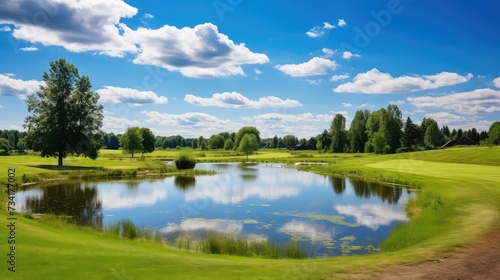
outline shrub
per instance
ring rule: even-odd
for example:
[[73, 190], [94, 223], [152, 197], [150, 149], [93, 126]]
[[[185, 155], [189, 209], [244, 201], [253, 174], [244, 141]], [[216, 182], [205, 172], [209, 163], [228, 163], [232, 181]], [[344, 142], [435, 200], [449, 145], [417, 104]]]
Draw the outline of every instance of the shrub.
[[175, 161], [176, 168], [181, 170], [184, 169], [192, 169], [195, 167], [196, 163], [196, 159], [187, 154], [180, 154], [178, 158]]

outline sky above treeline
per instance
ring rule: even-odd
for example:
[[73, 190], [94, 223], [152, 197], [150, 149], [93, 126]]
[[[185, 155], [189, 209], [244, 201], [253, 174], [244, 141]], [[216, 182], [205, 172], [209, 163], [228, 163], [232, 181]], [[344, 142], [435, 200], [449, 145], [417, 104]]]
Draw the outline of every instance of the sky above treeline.
[[292, 133], [300, 138], [315, 136], [328, 128], [335, 114], [344, 114], [348, 125], [357, 110], [364, 109], [372, 111], [395, 104], [418, 125], [426, 116], [452, 128], [487, 130], [494, 121], [500, 120], [500, 22], [498, 1], [429, 1], [417, 0], [349, 1], [221, 0], [147, 1], [3, 0], [0, 9], [0, 129], [24, 130], [22, 125], [27, 114], [26, 97], [37, 92], [51, 61], [63, 58], [77, 67], [81, 75], [88, 75], [104, 107], [104, 132], [122, 133], [129, 126], [150, 127], [156, 135], [180, 135], [187, 137], [209, 136], [224, 131], [235, 132], [245, 125], [257, 126], [263, 137], [282, 136]]

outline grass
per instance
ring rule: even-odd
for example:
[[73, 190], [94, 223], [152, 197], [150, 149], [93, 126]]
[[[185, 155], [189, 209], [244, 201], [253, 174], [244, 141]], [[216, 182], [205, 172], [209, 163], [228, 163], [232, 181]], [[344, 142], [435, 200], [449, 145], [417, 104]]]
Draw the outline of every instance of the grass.
[[[333, 175], [344, 175], [372, 181], [386, 181], [420, 187], [419, 195], [407, 204], [407, 212], [412, 214], [411, 222], [397, 228], [381, 246], [381, 253], [372, 255], [313, 259], [268, 259], [217, 254], [203, 254], [164, 247], [155, 242], [137, 238], [129, 240], [56, 221], [42, 222], [29, 216], [17, 216], [16, 227], [16, 273], [8, 275], [2, 273], [0, 278], [18, 279], [198, 279], [224, 278], [231, 279], [308, 279], [347, 278], [353, 275], [367, 275], [391, 269], [393, 265], [441, 258], [440, 254], [458, 246], [471, 242], [493, 229], [500, 229], [500, 179], [498, 173], [500, 162], [500, 147], [488, 148], [477, 148], [473, 147], [390, 155], [358, 154], [332, 154], [306, 153], [302, 156], [279, 150], [261, 151], [249, 158], [254, 161], [291, 163], [299, 161], [316, 161], [329, 162], [328, 166], [300, 166], [304, 170]], [[65, 170], [63, 172], [82, 172], [78, 166], [111, 169], [133, 169], [142, 170], [158, 166], [160, 159], [174, 159], [178, 151], [156, 151], [142, 160], [127, 158], [115, 151], [101, 151], [101, 157], [96, 161], [80, 158], [69, 158], [64, 163], [78, 170]], [[44, 174], [57, 178], [61, 172], [40, 165], [55, 165], [56, 159], [46, 159], [29, 156], [10, 156], [1, 158], [0, 167], [4, 172], [0, 173], [0, 182], [6, 184], [6, 169], [15, 167], [18, 180], [25, 174], [37, 175]], [[231, 152], [206, 151], [197, 161], [237, 161], [244, 157]], [[0, 226], [0, 236], [8, 236], [7, 227]], [[6, 223], [7, 213], [3, 209], [0, 213], [0, 219]], [[8, 253], [7, 241], [3, 241], [2, 252]], [[2, 270], [8, 267], [4, 261]]]

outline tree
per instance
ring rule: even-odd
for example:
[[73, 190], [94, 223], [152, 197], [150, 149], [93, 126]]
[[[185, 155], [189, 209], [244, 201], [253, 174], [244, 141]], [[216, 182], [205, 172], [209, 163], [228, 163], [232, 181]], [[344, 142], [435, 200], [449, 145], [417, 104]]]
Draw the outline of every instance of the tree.
[[0, 151], [0, 155], [7, 155], [9, 154], [11, 149], [9, 140], [8, 140], [4, 138], [0, 138], [0, 150], [4, 150], [1, 152]]
[[283, 140], [284, 146], [287, 149], [291, 149], [296, 145], [298, 144], [298, 140], [296, 136], [294, 135], [288, 135], [284, 136], [282, 140]]
[[225, 140], [223, 136], [219, 135], [213, 135], [209, 138], [208, 142], [209, 148], [212, 149], [222, 149], [224, 146]]
[[313, 150], [315, 150], [316, 149], [317, 141], [315, 137], [311, 137], [307, 142], [307, 145], [308, 149]]
[[366, 132], [366, 123], [371, 113], [367, 110], [358, 110], [355, 114], [348, 132], [349, 137], [350, 141], [349, 146], [350, 144], [350, 150], [355, 153], [359, 152], [363, 153], [364, 151], [365, 144], [368, 140]]
[[235, 149], [239, 147], [239, 144], [241, 140], [245, 134], [253, 134], [256, 136], [257, 142], [260, 146], [260, 141], [261, 141], [260, 137], [260, 133], [258, 129], [256, 127], [250, 126], [245, 126], [240, 129], [235, 136], [235, 139], [234, 144]]
[[489, 129], [488, 134], [490, 141], [491, 141], [497, 145], [500, 145], [500, 121], [496, 121], [491, 125]]
[[143, 148], [142, 144], [143, 142], [143, 138], [140, 127], [129, 127], [124, 134], [121, 135], [119, 141], [124, 154], [131, 154], [132, 159], [133, 158], [135, 153], [140, 152], [144, 149]]
[[198, 140], [196, 139], [195, 138], [192, 142], [192, 147], [193, 149], [197, 149], [198, 145]]
[[386, 111], [387, 113], [387, 119], [385, 129], [386, 129], [385, 134], [386, 139], [389, 146], [389, 152], [394, 153], [397, 149], [401, 147], [402, 131], [403, 125], [402, 118], [402, 114], [398, 106], [394, 104], [389, 104]]
[[321, 150], [326, 151], [330, 146], [332, 142], [331, 136], [326, 129], [320, 134], [320, 136], [318, 142], [319, 142], [323, 145], [321, 145]]
[[224, 150], [229, 150], [233, 149], [233, 142], [229, 137], [224, 143]]
[[411, 151], [413, 145], [416, 145], [416, 141], [418, 140], [418, 127], [412, 121], [410, 117], [407, 117], [406, 121], [404, 125], [404, 133], [403, 140], [405, 148], [409, 151]]
[[440, 130], [436, 121], [432, 119], [427, 119], [426, 131], [424, 137], [424, 143], [426, 148], [429, 149], [433, 149], [437, 147], [440, 147], [445, 144], [445, 141], [444, 136], [441, 130]]
[[379, 154], [387, 152], [386, 151], [387, 145], [387, 141], [383, 132], [376, 132], [372, 137], [371, 142], [372, 140], [372, 145], [375, 152], [375, 153]]
[[248, 155], [253, 152], [258, 150], [259, 148], [259, 143], [257, 137], [252, 133], [247, 133], [241, 138], [240, 143], [238, 147], [238, 150], [246, 154], [247, 156], [247, 162], [248, 160]]
[[27, 104], [28, 110], [32, 114], [25, 119], [25, 126], [28, 130], [28, 144], [36, 151], [40, 151], [42, 157], [58, 157], [58, 167], [63, 166], [63, 159], [70, 153], [82, 154], [96, 160], [101, 144], [101, 138], [100, 129], [102, 125], [103, 113], [103, 106], [98, 104], [99, 95], [91, 91], [91, 84], [88, 76], [80, 76], [76, 67], [62, 59], [50, 63], [50, 71], [43, 73], [43, 79], [45, 83], [35, 95], [28, 96]]
[[142, 137], [142, 150], [141, 148], [142, 158], [144, 155], [144, 153], [152, 153], [155, 149], [155, 137], [151, 130], [148, 128], [144, 127], [140, 129], [140, 130]]
[[207, 141], [203, 140], [200, 146], [200, 149], [204, 151], [208, 150], [208, 148]]
[[331, 149], [333, 152], [338, 153], [344, 152], [344, 150], [346, 143], [347, 137], [345, 129], [345, 125], [346, 121], [345, 117], [341, 114], [336, 114], [333, 120], [332, 121], [330, 128], [330, 132], [332, 140]]
[[20, 139], [19, 140], [17, 144], [18, 152], [21, 153], [25, 153], [25, 151], [27, 148], [26, 138], [25, 137]]
[[278, 140], [279, 142], [278, 137], [276, 134], [273, 138], [272, 142], [273, 148], [276, 148], [274, 149], [278, 148]]

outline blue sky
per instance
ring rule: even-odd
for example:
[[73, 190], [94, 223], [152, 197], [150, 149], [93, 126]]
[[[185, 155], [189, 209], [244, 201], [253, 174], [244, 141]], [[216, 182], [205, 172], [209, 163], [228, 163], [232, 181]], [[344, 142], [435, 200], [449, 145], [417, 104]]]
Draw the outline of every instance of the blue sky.
[[336, 113], [346, 115], [348, 126], [357, 109], [376, 110], [391, 103], [398, 104], [405, 118], [409, 116], [418, 124], [426, 116], [452, 128], [487, 130], [493, 121], [500, 120], [500, 35], [498, 13], [500, 5], [494, 1], [414, 1], [408, 0], [360, 1], [274, 1], [225, 0], [145, 1], [4, 0], [0, 9], [0, 129], [21, 129], [27, 115], [26, 96], [35, 93], [51, 61], [62, 58], [78, 67], [80, 74], [88, 76], [105, 109], [103, 131], [120, 133], [130, 126], [149, 126], [156, 135], [208, 136], [223, 131], [235, 132], [244, 125], [255, 125], [264, 137], [293, 134], [301, 138], [315, 136], [328, 126]]

